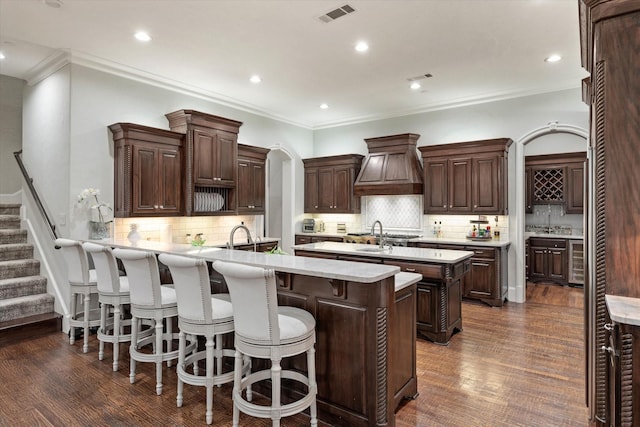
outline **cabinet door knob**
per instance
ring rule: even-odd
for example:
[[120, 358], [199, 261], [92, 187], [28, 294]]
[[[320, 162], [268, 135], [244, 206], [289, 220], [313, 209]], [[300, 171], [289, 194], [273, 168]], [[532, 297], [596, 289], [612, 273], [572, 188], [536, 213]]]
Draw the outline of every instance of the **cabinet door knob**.
[[617, 351], [613, 348], [609, 346], [602, 346], [601, 349], [603, 351], [612, 354], [616, 356], [618, 355]]
[[610, 331], [611, 331], [615, 328], [614, 327], [611, 323], [605, 323], [603, 326], [605, 330]]
[[317, 209], [319, 207], [316, 205], [313, 207]]
[[453, 206], [454, 205], [449, 205], [449, 208], [452, 208]]
[[154, 209], [158, 209], [158, 205], [154, 205]]
[[448, 206], [444, 205], [443, 204], [443, 208], [446, 208]]
[[474, 208], [477, 208], [479, 206], [475, 205], [474, 204]]

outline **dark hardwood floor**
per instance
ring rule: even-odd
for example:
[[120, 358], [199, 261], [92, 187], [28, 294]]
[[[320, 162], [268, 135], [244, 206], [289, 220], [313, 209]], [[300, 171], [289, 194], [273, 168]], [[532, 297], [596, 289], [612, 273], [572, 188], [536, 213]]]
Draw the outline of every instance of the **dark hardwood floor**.
[[[481, 303], [463, 302], [463, 331], [454, 335], [447, 347], [420, 340], [417, 344], [419, 397], [401, 407], [396, 416], [396, 426], [432, 426], [436, 427], [503, 426], [588, 426], [584, 394], [583, 316], [581, 307], [567, 305], [561, 301], [579, 301], [582, 289], [536, 285], [527, 289], [531, 296], [526, 304], [507, 303], [503, 308], [493, 308]], [[0, 348], [0, 426], [185, 426], [204, 425], [205, 393], [203, 388], [185, 385], [183, 408], [175, 406], [176, 384], [174, 368], [164, 368], [164, 394], [156, 396], [154, 370], [148, 363], [139, 363], [137, 383], [129, 384], [127, 349], [122, 350], [120, 372], [111, 371], [111, 349], [108, 345], [104, 361], [97, 361], [97, 339], [91, 335], [89, 354], [82, 354], [80, 341], [70, 347], [66, 334], [54, 333], [3, 344]], [[214, 390], [214, 426], [231, 426], [231, 386], [227, 385]], [[309, 424], [305, 415], [283, 418], [283, 427]], [[268, 426], [270, 422], [241, 415], [241, 425]]]

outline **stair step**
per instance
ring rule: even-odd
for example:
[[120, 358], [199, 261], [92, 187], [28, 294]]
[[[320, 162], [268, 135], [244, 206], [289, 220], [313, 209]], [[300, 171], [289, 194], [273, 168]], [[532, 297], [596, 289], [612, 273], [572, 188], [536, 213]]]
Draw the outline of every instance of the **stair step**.
[[20, 260], [0, 261], [0, 280], [28, 276], [37, 276], [40, 272], [40, 261], [33, 259], [27, 259], [25, 260]]
[[25, 243], [27, 242], [27, 231], [22, 229], [0, 229], [0, 244]]
[[56, 332], [62, 332], [62, 315], [52, 312], [31, 316], [24, 317], [4, 322], [0, 322], [0, 346], [21, 342], [21, 340]]
[[10, 215], [0, 214], [0, 229], [20, 229], [21, 225], [20, 215]]
[[31, 316], [54, 312], [54, 296], [47, 294], [38, 294], [8, 299], [6, 300], [0, 300], [0, 322], [5, 322]]
[[20, 213], [20, 209], [21, 205], [19, 204], [0, 204], [0, 215], [19, 215]]
[[15, 260], [25, 259], [29, 259], [33, 258], [33, 245], [24, 243], [15, 243], [9, 244], [0, 245], [0, 261]]
[[30, 276], [25, 277], [0, 280], [0, 300], [4, 300], [12, 298], [20, 297], [29, 295], [42, 294], [47, 292], [47, 279], [42, 276]]

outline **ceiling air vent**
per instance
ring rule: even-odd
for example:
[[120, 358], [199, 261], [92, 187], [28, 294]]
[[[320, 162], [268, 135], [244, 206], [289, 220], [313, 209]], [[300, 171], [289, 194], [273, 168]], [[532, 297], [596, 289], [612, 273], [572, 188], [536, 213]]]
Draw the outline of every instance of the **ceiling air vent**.
[[349, 5], [345, 5], [329, 12], [319, 17], [320, 20], [325, 23], [328, 23], [339, 18], [355, 11], [353, 7]]

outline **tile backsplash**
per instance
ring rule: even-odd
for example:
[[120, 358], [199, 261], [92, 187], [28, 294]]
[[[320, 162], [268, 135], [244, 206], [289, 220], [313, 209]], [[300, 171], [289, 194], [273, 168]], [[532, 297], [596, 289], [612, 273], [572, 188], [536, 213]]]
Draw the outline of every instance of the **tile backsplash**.
[[[231, 229], [242, 222], [249, 228], [253, 237], [264, 236], [263, 215], [248, 215], [244, 216], [215, 216], [181, 217], [137, 218], [115, 218], [114, 239], [126, 239], [129, 232], [131, 224], [137, 224], [138, 230], [143, 239], [158, 241], [169, 241], [175, 243], [187, 243], [187, 234], [191, 234], [192, 237], [199, 233], [203, 233], [203, 237], [208, 243], [223, 244], [228, 242]], [[239, 230], [235, 239], [241, 239], [245, 235]]]
[[[428, 237], [435, 237], [433, 230], [434, 228], [434, 223], [438, 223], [442, 228], [441, 238], [465, 238], [473, 226], [470, 220], [478, 220], [478, 215], [424, 215], [424, 220], [425, 226], [423, 232], [423, 236]], [[489, 222], [487, 225], [491, 227], [492, 232], [500, 231], [500, 240], [509, 240], [509, 227], [508, 216], [500, 215], [487, 215], [486, 217]]]

